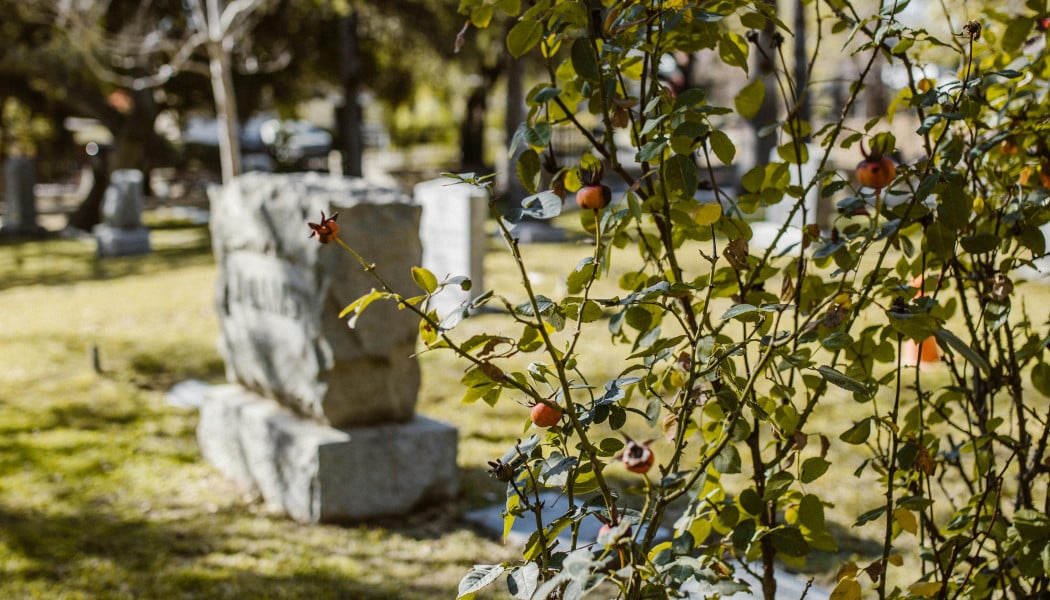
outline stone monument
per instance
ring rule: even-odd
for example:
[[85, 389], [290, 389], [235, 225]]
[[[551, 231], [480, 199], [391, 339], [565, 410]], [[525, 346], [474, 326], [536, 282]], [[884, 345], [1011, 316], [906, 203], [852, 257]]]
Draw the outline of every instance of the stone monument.
[[37, 223], [37, 212], [34, 189], [35, 181], [35, 166], [31, 159], [20, 156], [13, 156], [4, 162], [4, 199], [6, 206], [6, 213], [0, 233], [6, 236], [39, 236], [46, 233], [45, 229]]
[[135, 169], [117, 169], [111, 174], [109, 184], [104, 194], [102, 208], [103, 222], [92, 229], [97, 242], [97, 254], [101, 257], [130, 256], [144, 254], [151, 252], [149, 229], [143, 226], [141, 219], [143, 208], [143, 172]]
[[471, 291], [466, 291], [455, 285], [448, 286], [432, 298], [430, 306], [442, 318], [483, 290], [483, 266], [487, 241], [485, 225], [489, 210], [487, 197], [483, 191], [473, 186], [457, 183], [449, 177], [421, 182], [414, 187], [414, 199], [422, 208], [420, 236], [423, 245], [422, 266], [433, 272], [439, 281], [456, 276], [466, 276], [472, 280]]
[[198, 440], [204, 456], [234, 480], [258, 490], [269, 505], [280, 507], [302, 522], [352, 521], [406, 512], [424, 501], [452, 498], [458, 491], [455, 428], [415, 414], [420, 371], [414, 355], [419, 320], [390, 303], [374, 302], [351, 330], [338, 314], [345, 305], [378, 285], [354, 258], [333, 242], [322, 246], [306, 224], [337, 212], [341, 238], [376, 266], [380, 275], [396, 290], [412, 291], [411, 267], [420, 262], [419, 208], [402, 194], [355, 179], [309, 174], [282, 175], [253, 173], [238, 177], [211, 196], [211, 230], [218, 271], [216, 300], [221, 330], [220, 346], [231, 385], [213, 387], [201, 404]]

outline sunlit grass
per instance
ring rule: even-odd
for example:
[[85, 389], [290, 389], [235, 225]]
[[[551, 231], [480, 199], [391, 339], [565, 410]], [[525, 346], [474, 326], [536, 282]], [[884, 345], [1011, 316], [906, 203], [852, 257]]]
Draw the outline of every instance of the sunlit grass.
[[[95, 260], [93, 243], [67, 240], [0, 246], [0, 271], [5, 289], [0, 303], [0, 598], [431, 598], [452, 596], [460, 578], [474, 563], [512, 558], [510, 550], [466, 527], [458, 515], [468, 500], [427, 510], [402, 519], [352, 527], [304, 527], [270, 511], [226, 481], [200, 459], [195, 439], [196, 414], [164, 405], [163, 394], [174, 382], [189, 378], [221, 381], [224, 368], [216, 350], [217, 324], [212, 304], [214, 273], [204, 228], [154, 231], [155, 253], [147, 257]], [[94, 372], [91, 349], [96, 347], [102, 374]], [[468, 482], [485, 478], [464, 468]]]
[[[525, 400], [507, 391], [495, 407], [462, 404], [460, 379], [468, 365], [444, 351], [420, 353], [423, 376], [418, 411], [457, 426], [463, 494], [458, 501], [401, 519], [347, 527], [303, 527], [267, 510], [256, 498], [247, 497], [200, 460], [195, 438], [196, 414], [164, 405], [163, 393], [176, 382], [190, 378], [221, 382], [224, 369], [216, 348], [218, 331], [213, 302], [214, 271], [206, 228], [178, 227], [154, 230], [155, 253], [143, 257], [97, 260], [91, 241], [59, 240], [0, 246], [0, 514], [0, 597], [132, 598], [137, 597], [417, 598], [450, 597], [470, 564], [512, 559], [516, 553], [463, 524], [463, 511], [503, 501], [504, 486], [487, 476], [488, 463], [531, 432]], [[806, 432], [829, 437], [830, 472], [805, 488], [828, 502], [827, 516], [841, 551], [812, 556], [808, 570], [825, 583], [851, 557], [864, 565], [876, 556], [880, 523], [855, 529], [853, 519], [881, 502], [873, 469], [854, 477], [868, 450], [839, 441], [838, 435], [854, 421], [887, 408], [891, 399], [882, 393], [872, 402], [860, 403], [834, 388], [809, 421]], [[522, 246], [526, 269], [538, 292], [556, 298], [565, 295], [564, 275], [595, 248], [578, 225], [577, 213], [558, 219], [569, 231], [568, 243]], [[583, 360], [576, 381], [600, 388], [624, 369], [631, 346], [611, 344], [605, 318], [586, 327], [577, 347]], [[486, 261], [486, 287], [503, 294], [512, 306], [525, 301], [518, 267], [504, 244], [493, 238]], [[522, 333], [495, 300], [488, 309], [462, 322], [453, 333], [460, 339], [482, 332], [516, 338]], [[592, 296], [615, 297], [619, 276], [640, 266], [636, 252], [620, 253], [607, 276], [597, 283]], [[637, 484], [638, 477], [613, 464], [608, 473], [617, 490]], [[923, 375], [925, 387], [935, 389], [949, 383], [942, 367], [934, 366]], [[524, 369], [533, 361], [550, 363], [550, 358], [539, 352], [515, 357], [506, 368]], [[692, 273], [704, 269], [700, 254], [687, 250], [682, 256]], [[659, 438], [659, 433], [633, 421], [629, 435]], [[1031, 307], [1048, 300], [1045, 288], [1025, 296]], [[730, 490], [746, 484], [746, 474], [725, 478]], [[572, 321], [556, 338], [564, 345], [575, 325]], [[897, 545], [910, 550], [913, 541], [902, 535]], [[666, 443], [656, 442], [657, 455], [668, 451]], [[102, 372], [93, 369], [96, 355]]]

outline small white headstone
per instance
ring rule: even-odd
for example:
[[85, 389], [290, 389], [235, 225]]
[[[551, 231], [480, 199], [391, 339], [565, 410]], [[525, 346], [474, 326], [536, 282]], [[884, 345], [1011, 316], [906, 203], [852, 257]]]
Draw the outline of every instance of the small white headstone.
[[436, 309], [440, 319], [483, 290], [483, 262], [486, 245], [485, 223], [488, 212], [488, 202], [484, 193], [477, 188], [445, 178], [418, 183], [414, 189], [415, 200], [422, 208], [420, 236], [423, 247], [422, 266], [435, 274], [439, 281], [458, 276], [467, 276], [472, 282], [471, 291], [463, 291], [459, 285], [449, 285], [432, 299], [431, 308]]
[[[790, 218], [790, 225], [799, 228], [809, 223], [822, 223], [818, 217], [820, 193], [820, 184], [812, 186], [804, 197], [805, 221], [803, 221], [803, 211], [801, 206]], [[799, 177], [799, 164], [789, 164], [790, 180], [791, 185], [808, 186], [817, 175], [821, 157], [819, 153], [811, 153], [809, 161], [801, 165], [801, 183]], [[787, 222], [788, 218], [798, 201], [786, 195], [780, 203], [766, 207], [764, 216], [765, 220], [776, 224], [783, 224]], [[774, 149], [771, 157], [771, 161], [781, 160]]]
[[110, 256], [125, 256], [143, 254], [151, 252], [149, 229], [142, 225], [141, 217], [143, 209], [143, 172], [132, 169], [120, 169], [113, 172], [104, 196], [102, 210], [103, 222], [94, 228], [93, 232], [97, 242], [98, 255], [103, 257]]

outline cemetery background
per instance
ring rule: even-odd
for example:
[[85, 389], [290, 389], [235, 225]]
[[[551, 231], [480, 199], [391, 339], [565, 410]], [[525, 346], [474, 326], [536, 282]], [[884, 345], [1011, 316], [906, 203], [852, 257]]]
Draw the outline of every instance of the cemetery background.
[[[0, 551], [7, 572], [23, 573], [0, 592], [113, 594], [150, 589], [160, 595], [252, 594], [275, 587], [292, 595], [447, 597], [467, 566], [480, 559], [497, 561], [505, 551], [474, 532], [461, 518], [462, 511], [499, 500], [503, 490], [484, 475], [486, 461], [499, 455], [526, 425], [524, 409], [509, 402], [491, 410], [462, 409], [457, 403], [459, 369], [435, 356], [423, 355], [424, 381], [421, 411], [453, 422], [461, 429], [461, 465], [466, 493], [458, 502], [397, 520], [347, 529], [321, 527], [303, 538], [302, 529], [266, 509], [254, 498], [229, 499], [233, 488], [200, 465], [192, 439], [193, 413], [161, 406], [161, 394], [173, 383], [190, 377], [219, 381], [222, 367], [214, 352], [210, 305], [211, 279], [206, 236], [200, 228], [152, 217], [156, 255], [138, 260], [92, 261], [82, 243], [65, 241], [3, 248], [3, 269], [12, 292], [3, 299], [6, 374], [0, 430], [5, 433], [2, 483], [4, 546]], [[575, 215], [568, 215], [557, 223], [571, 232], [568, 244], [529, 249], [530, 265], [540, 265], [540, 284], [557, 287], [568, 255], [584, 255]], [[509, 271], [497, 244], [489, 267], [492, 287], [507, 288], [498, 278]], [[837, 456], [833, 463], [843, 471], [827, 479], [852, 482], [849, 456]], [[847, 515], [856, 512], [848, 495], [823, 494]], [[495, 331], [492, 314], [473, 320], [466, 328]], [[843, 555], [871, 550], [847, 536]], [[89, 356], [98, 356], [103, 373], [91, 373]], [[155, 289], [186, 291], [158, 299]], [[813, 567], [826, 582], [834, 573], [822, 572], [819, 559]], [[619, 357], [608, 355], [611, 371]]]

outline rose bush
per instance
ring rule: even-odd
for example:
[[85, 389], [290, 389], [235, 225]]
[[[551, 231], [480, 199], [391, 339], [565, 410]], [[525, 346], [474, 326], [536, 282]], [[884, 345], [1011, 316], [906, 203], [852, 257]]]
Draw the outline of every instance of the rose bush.
[[[1021, 290], [1035, 260], [1045, 257], [1050, 192], [1039, 176], [1050, 162], [1046, 0], [1030, 0], [1009, 14], [995, 10], [963, 25], [946, 16], [950, 38], [903, 24], [901, 3], [884, 1], [863, 11], [847, 0], [800, 2], [818, 33], [809, 62], [845, 48], [861, 66], [839, 110], [821, 123], [803, 121], [799, 105], [816, 93], [810, 82], [796, 81], [782, 48], [792, 33], [768, 2], [750, 0], [461, 0], [460, 10], [474, 27], [487, 27], [499, 14], [514, 19], [505, 41], [514, 57], [535, 56], [545, 75], [527, 94], [528, 118], [514, 138], [517, 176], [532, 196], [496, 220], [521, 273], [520, 302], [504, 291], [487, 291], [440, 321], [427, 302], [447, 285], [468, 285], [462, 277], [444, 281], [417, 267], [418, 295], [384, 285], [349, 305], [344, 315], [357, 315], [374, 300], [391, 299], [419, 315], [425, 348], [455, 352], [465, 361], [465, 403], [515, 400], [561, 413], [493, 463], [493, 475], [507, 483], [506, 520], [527, 518], [538, 526], [516, 563], [476, 566], [460, 584], [463, 598], [502, 578], [517, 598], [577, 598], [600, 584], [624, 598], [677, 597], [685, 586], [710, 594], [735, 592], [740, 571], [755, 573], [765, 598], [778, 598], [773, 571], [778, 562], [798, 566], [814, 551], [835, 551], [838, 539], [826, 519], [827, 489], [866, 485], [866, 509], [847, 522], [878, 542], [880, 555], [859, 565], [842, 558], [832, 597], [1020, 598], [1050, 595], [1049, 315], [1043, 304], [1028, 305]], [[595, 186], [600, 172], [616, 191], [610, 204], [591, 188], [583, 215], [594, 233], [593, 250], [568, 270], [561, 298], [537, 294], [511, 226], [523, 216], [546, 218], [559, 214], [564, 193]], [[756, 114], [769, 95], [783, 107], [778, 118], [758, 133], [776, 138], [774, 158], [747, 168], [731, 188], [710, 176], [717, 166], [742, 162], [726, 124]], [[682, 89], [663, 81], [662, 59], [699, 54], [711, 56], [740, 74], [733, 108], [713, 105], [702, 88]], [[884, 86], [870, 77], [877, 60], [896, 68], [906, 81], [883, 116], [853, 128], [848, 118], [865, 86]], [[589, 381], [587, 367], [604, 359], [577, 351], [582, 332], [600, 328], [630, 352], [620, 371], [608, 381]], [[843, 148], [859, 158], [861, 143], [897, 158], [893, 175], [864, 186], [831, 160]], [[518, 334], [457, 337], [457, 326], [486, 302], [504, 306]], [[777, 205], [805, 224], [797, 233], [783, 223], [771, 244], [753, 244], [752, 224], [764, 208]], [[849, 467], [863, 483], [827, 480], [835, 446], [854, 446], [865, 458]], [[941, 360], [934, 368], [904, 364], [904, 344], [936, 339]], [[551, 133], [571, 129], [591, 144], [583, 155], [559, 155]], [[626, 255], [641, 261], [617, 279], [618, 296], [598, 295], [597, 286]], [[823, 228], [804, 199], [813, 192], [839, 209]], [[950, 61], [953, 70], [939, 80], [923, 74], [924, 56]], [[888, 131], [890, 117], [915, 121], [913, 139], [898, 139]], [[581, 538], [578, 524], [592, 516], [607, 524], [597, 540]], [[568, 507], [554, 512], [539, 495], [547, 489], [566, 496]], [[757, 55], [773, 65], [764, 80], [748, 64]], [[492, 191], [491, 180], [464, 175], [460, 181]], [[656, 431], [650, 442], [630, 440], [624, 431]]]

